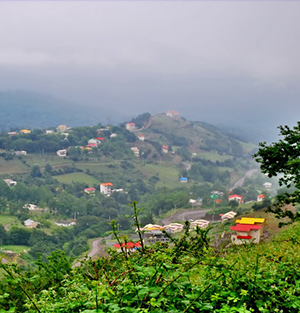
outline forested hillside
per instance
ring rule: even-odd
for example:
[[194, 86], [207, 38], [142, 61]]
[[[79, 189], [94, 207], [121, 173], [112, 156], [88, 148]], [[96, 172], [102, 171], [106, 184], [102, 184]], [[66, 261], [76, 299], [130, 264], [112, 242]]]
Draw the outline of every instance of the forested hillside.
[[[69, 127], [61, 124], [63, 131], [54, 128], [44, 129], [18, 129], [14, 132], [2, 132], [0, 139], [0, 186], [0, 229], [2, 234], [0, 243], [3, 250], [26, 251], [21, 257], [30, 264], [41, 252], [45, 256], [58, 249], [62, 249], [69, 257], [76, 258], [89, 249], [89, 239], [105, 236], [110, 229], [109, 220], [118, 220], [121, 231], [129, 234], [134, 232], [128, 204], [136, 200], [144, 209], [140, 217], [141, 224], [153, 223], [165, 215], [180, 209], [190, 209], [195, 205], [190, 202], [191, 198], [196, 205], [219, 214], [230, 210], [236, 203], [228, 201], [228, 193], [234, 182], [248, 171], [257, 167], [251, 159], [251, 151], [256, 147], [252, 144], [239, 141], [228, 137], [212, 126], [205, 124], [187, 121], [181, 118], [172, 118], [162, 114], [155, 116], [145, 113], [126, 123], [116, 126]], [[246, 201], [256, 201], [257, 195], [264, 190], [263, 184], [265, 180], [258, 172], [250, 178], [245, 179], [243, 186], [232, 191], [242, 195]], [[103, 183], [111, 185], [111, 193], [107, 195], [102, 192], [100, 186]], [[23, 223], [28, 220], [32, 220], [36, 228], [27, 228]], [[220, 196], [217, 203], [211, 196], [212, 192], [217, 190]], [[73, 225], [69, 227], [58, 226], [60, 220]], [[12, 186], [6, 180], [13, 180]], [[60, 157], [57, 152], [65, 154]]]

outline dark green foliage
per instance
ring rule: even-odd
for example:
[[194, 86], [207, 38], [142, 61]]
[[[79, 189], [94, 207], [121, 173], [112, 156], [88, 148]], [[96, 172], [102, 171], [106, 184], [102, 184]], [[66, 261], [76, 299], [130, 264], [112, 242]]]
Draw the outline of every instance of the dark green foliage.
[[[91, 313], [130, 312], [134, 313], [149, 312], [159, 313], [166, 312], [184, 313], [201, 312], [208, 313], [212, 312], [219, 313], [238, 312], [243, 313], [260, 312], [264, 313], [275, 312], [300, 312], [300, 290], [298, 282], [300, 278], [299, 240], [300, 230], [299, 224], [285, 231], [268, 243], [257, 245], [234, 246], [222, 253], [210, 248], [209, 229], [204, 230], [198, 229], [194, 232], [189, 232], [189, 225], [187, 221], [184, 234], [176, 239], [172, 237], [170, 242], [141, 247], [135, 253], [123, 246], [121, 252], [109, 251], [109, 256], [95, 261], [89, 260], [82, 262], [81, 267], [72, 269], [69, 261], [63, 252], [54, 253], [45, 259], [39, 257], [36, 269], [25, 272], [15, 265], [0, 265], [5, 270], [6, 274], [0, 285], [0, 311], [5, 312], [11, 309], [21, 313], [39, 312], [44, 313], [73, 312]], [[138, 229], [138, 234], [142, 235], [139, 226], [139, 210], [134, 202], [132, 206], [134, 212], [132, 218]], [[128, 239], [119, 236], [116, 222], [112, 221], [113, 232], [120, 244], [127, 243]], [[73, 246], [80, 245], [80, 240]]]
[[[290, 218], [291, 222], [300, 220], [300, 215], [297, 211], [295, 214], [290, 211], [282, 211], [281, 207], [285, 204], [289, 204], [290, 203], [295, 204], [300, 202], [300, 176], [299, 172], [300, 160], [300, 147], [299, 143], [300, 137], [300, 121], [292, 128], [285, 126], [279, 126], [280, 134], [283, 138], [276, 142], [269, 145], [265, 142], [260, 143], [260, 147], [258, 151], [254, 156], [256, 161], [260, 163], [261, 171], [271, 177], [279, 175], [283, 175], [279, 179], [280, 186], [285, 186], [289, 188], [293, 187], [290, 192], [286, 192], [278, 195], [276, 206], [275, 208], [269, 208], [269, 211], [275, 213], [278, 218], [281, 218], [286, 216]], [[280, 223], [281, 227], [284, 223]]]
[[148, 113], [144, 113], [139, 115], [135, 118], [134, 118], [130, 121], [136, 124], [134, 125], [138, 128], [141, 128], [148, 122], [151, 117], [151, 114], [147, 112]]

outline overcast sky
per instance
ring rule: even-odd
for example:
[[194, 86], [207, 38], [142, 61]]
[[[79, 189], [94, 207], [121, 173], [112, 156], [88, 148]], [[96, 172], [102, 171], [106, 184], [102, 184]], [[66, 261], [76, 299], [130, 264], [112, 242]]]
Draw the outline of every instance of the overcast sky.
[[274, 131], [279, 124], [295, 124], [300, 115], [300, 42], [299, 38], [300, 24], [300, 2], [292, 1], [240, 1], [165, 1], [80, 1], [52, 2], [46, 1], [0, 2], [0, 90], [27, 90], [41, 92], [75, 102], [85, 106], [101, 109], [108, 107], [125, 116], [130, 116], [145, 112], [155, 113], [167, 110], [179, 110], [185, 118], [226, 125], [254, 125], [268, 133]]

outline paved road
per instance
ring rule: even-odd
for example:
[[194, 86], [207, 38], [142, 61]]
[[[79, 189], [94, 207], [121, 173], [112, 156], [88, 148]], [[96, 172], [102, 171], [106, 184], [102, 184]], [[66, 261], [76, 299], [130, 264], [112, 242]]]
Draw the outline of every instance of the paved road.
[[166, 225], [173, 222], [179, 221], [183, 221], [191, 219], [195, 220], [199, 219], [203, 219], [208, 211], [211, 211], [211, 207], [210, 209], [187, 209], [181, 210], [172, 215], [161, 220], [160, 221], [159, 223], [163, 225]]
[[235, 183], [231, 188], [231, 190], [232, 190], [238, 187], [242, 187], [244, 183], [245, 178], [250, 177], [256, 172], [258, 171], [257, 169], [253, 169], [248, 171], [247, 171], [244, 176]]
[[[107, 255], [107, 254], [104, 249], [103, 241], [112, 238], [109, 236], [107, 237], [103, 237], [96, 239], [92, 242], [92, 250], [88, 253], [87, 257], [90, 258], [91, 258], [97, 255], [99, 256], [103, 256]], [[80, 260], [73, 264], [72, 268], [73, 267], [79, 267], [81, 264]]]

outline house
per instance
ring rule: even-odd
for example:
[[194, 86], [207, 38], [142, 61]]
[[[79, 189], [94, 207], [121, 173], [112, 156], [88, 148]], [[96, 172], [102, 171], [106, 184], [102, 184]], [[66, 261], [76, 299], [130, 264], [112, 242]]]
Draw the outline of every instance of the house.
[[11, 179], [4, 179], [4, 182], [10, 187], [14, 186], [18, 183], [17, 182]]
[[88, 146], [86, 147], [93, 148], [97, 148], [97, 144], [95, 143], [90, 143], [86, 145]]
[[179, 119], [180, 113], [177, 111], [167, 111], [166, 114], [166, 116], [177, 119], [178, 117]]
[[112, 188], [113, 184], [110, 182], [106, 182], [108, 183], [101, 183], [100, 186], [100, 192], [106, 196], [110, 196], [112, 193]]
[[144, 141], [145, 139], [145, 135], [138, 135], [138, 138], [140, 141]]
[[27, 151], [21, 150], [23, 151], [14, 151], [14, 153], [16, 156], [27, 155]]
[[262, 194], [261, 194], [257, 196], [257, 202], [261, 202], [264, 201], [266, 196]]
[[117, 252], [121, 252], [122, 251], [121, 247], [127, 249], [125, 250], [133, 252], [135, 251], [139, 248], [141, 248], [141, 243], [139, 242], [134, 243], [132, 242], [129, 242], [125, 243], [121, 243], [121, 245], [119, 244], [114, 244], [114, 246], [117, 250], [118, 248]]
[[67, 154], [67, 150], [65, 149], [61, 149], [63, 150], [59, 150], [56, 152], [58, 156], [63, 157], [65, 157]]
[[24, 226], [27, 228], [35, 228], [41, 223], [37, 222], [36, 222], [30, 219], [28, 219], [24, 221]]
[[192, 204], [192, 207], [198, 207], [202, 206], [202, 200], [203, 202], [202, 198], [197, 198], [199, 199], [189, 199], [189, 203]]
[[17, 135], [17, 132], [8, 132], [7, 134], [10, 136], [14, 136]]
[[132, 152], [133, 152], [136, 157], [139, 157], [140, 153], [140, 151], [138, 147], [131, 147]]
[[57, 132], [64, 132], [68, 130], [68, 127], [65, 125], [60, 125], [56, 128]]
[[223, 192], [216, 190], [214, 190], [210, 193], [213, 195], [217, 195], [221, 197], [222, 197], [224, 193]]
[[231, 212], [228, 212], [224, 214], [220, 214], [221, 219], [222, 221], [224, 220], [233, 219], [237, 214], [237, 213], [233, 211], [229, 211]]
[[76, 220], [72, 219], [70, 220], [62, 220], [54, 223], [56, 224], [56, 225], [64, 227], [70, 227], [76, 225]]
[[19, 132], [22, 134], [30, 134], [31, 132], [32, 131], [27, 129], [23, 129]]
[[184, 177], [181, 177], [180, 180], [181, 183], [187, 183], [188, 182], [188, 178]]
[[93, 187], [89, 188], [85, 188], [84, 191], [86, 193], [90, 195], [91, 195], [95, 194], [95, 190], [96, 192], [95, 188], [91, 188]]
[[198, 220], [192, 221], [190, 224], [190, 228], [192, 229], [196, 229], [197, 227], [201, 228], [205, 228], [208, 227], [210, 222], [206, 220], [200, 219]]
[[101, 143], [101, 141], [95, 138], [92, 138], [88, 140], [88, 145], [87, 146], [93, 145], [93, 146], [97, 147], [99, 143], [100, 145]]
[[51, 134], [55, 132], [52, 130], [46, 130], [45, 133], [47, 134]]
[[68, 140], [67, 139], [69, 135], [69, 133], [63, 132], [61, 132], [60, 135], [65, 137], [64, 140]]
[[112, 133], [110, 136], [110, 138], [114, 138], [118, 136], [117, 135], [116, 133]]
[[166, 145], [162, 145], [162, 152], [164, 153], [168, 153], [169, 151], [167, 146]]
[[135, 123], [126, 123], [126, 129], [130, 131], [134, 130], [135, 128]]
[[228, 201], [234, 201], [234, 200], [238, 202], [240, 204], [242, 204], [244, 201], [242, 196], [235, 194], [234, 195], [230, 195], [228, 198]]
[[177, 223], [171, 223], [169, 224], [164, 226], [165, 230], [169, 233], [175, 233], [183, 231], [184, 225]]
[[265, 188], [266, 189], [268, 190], [272, 188], [272, 183], [268, 182], [265, 182], [263, 185]]
[[236, 225], [231, 227], [230, 229], [236, 231], [236, 234], [232, 235], [231, 238], [232, 242], [237, 245], [251, 242], [255, 243], [259, 243], [260, 240], [263, 234], [264, 229], [263, 226], [265, 219], [263, 218], [250, 218], [242, 217], [241, 219], [237, 220], [236, 221]]
[[250, 225], [258, 224], [262, 225], [265, 221], [265, 218], [256, 218], [242, 217], [241, 219], [237, 220], [236, 219], [236, 223], [241, 224], [252, 224]]
[[37, 212], [42, 211], [45, 209], [37, 207], [37, 205], [31, 204], [26, 204], [22, 207], [29, 210], [30, 211], [35, 211]]

